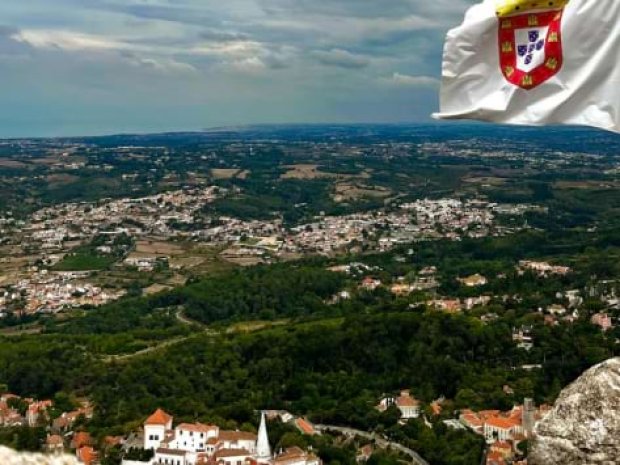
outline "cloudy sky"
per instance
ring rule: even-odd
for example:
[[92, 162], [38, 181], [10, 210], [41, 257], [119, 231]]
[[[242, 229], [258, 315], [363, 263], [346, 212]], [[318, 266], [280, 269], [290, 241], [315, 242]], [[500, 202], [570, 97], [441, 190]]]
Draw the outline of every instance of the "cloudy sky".
[[437, 105], [437, 89], [443, 37], [448, 28], [459, 23], [471, 0], [0, 0], [0, 137], [39, 135], [71, 135], [199, 129], [216, 126], [259, 123], [310, 122], [386, 122], [425, 121]]

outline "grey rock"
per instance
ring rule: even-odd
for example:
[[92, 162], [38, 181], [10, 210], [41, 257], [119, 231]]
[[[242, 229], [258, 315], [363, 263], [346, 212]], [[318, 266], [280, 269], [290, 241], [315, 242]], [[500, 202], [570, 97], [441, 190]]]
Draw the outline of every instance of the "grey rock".
[[593, 367], [562, 391], [553, 408], [547, 417], [537, 424], [528, 459], [529, 465], [620, 465], [620, 358], [614, 358]]

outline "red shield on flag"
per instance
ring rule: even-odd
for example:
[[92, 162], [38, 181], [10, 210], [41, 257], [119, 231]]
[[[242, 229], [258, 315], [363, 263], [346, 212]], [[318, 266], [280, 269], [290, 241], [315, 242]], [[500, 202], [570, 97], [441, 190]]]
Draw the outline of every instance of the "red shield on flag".
[[523, 14], [499, 19], [499, 41], [500, 63], [503, 75], [509, 82], [526, 90], [532, 89], [545, 82], [553, 76], [561, 69], [563, 61], [561, 35], [562, 10]]

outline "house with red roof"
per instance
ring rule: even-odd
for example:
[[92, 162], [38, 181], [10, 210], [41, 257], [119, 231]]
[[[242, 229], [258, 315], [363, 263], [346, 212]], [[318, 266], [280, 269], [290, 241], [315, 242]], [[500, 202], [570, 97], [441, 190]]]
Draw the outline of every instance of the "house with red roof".
[[251, 455], [249, 451], [245, 449], [223, 449], [215, 452], [212, 458], [212, 462], [218, 465], [244, 465], [250, 462], [251, 458]]
[[76, 455], [79, 461], [85, 465], [96, 465], [99, 463], [99, 459], [97, 451], [93, 447], [89, 446], [83, 446], [76, 451]]
[[93, 444], [92, 438], [88, 432], [76, 432], [73, 436], [70, 446], [73, 449], [79, 449], [85, 446]]
[[494, 452], [489, 452], [486, 457], [486, 465], [507, 465], [506, 461], [502, 455], [498, 453]]
[[42, 420], [47, 421], [47, 410], [53, 406], [53, 402], [51, 400], [37, 401], [31, 400], [29, 403], [28, 408], [26, 412], [26, 420], [29, 427], [35, 427]]
[[304, 434], [312, 436], [313, 435], [317, 434], [317, 432], [314, 427], [309, 421], [304, 418], [296, 418], [295, 421], [295, 425], [300, 432]]
[[88, 419], [92, 418], [93, 412], [93, 407], [86, 403], [83, 406], [76, 410], [69, 412], [63, 412], [60, 417], [55, 419], [52, 424], [52, 429], [56, 432], [65, 432], [69, 430], [77, 420], [78, 418], [82, 417]]
[[64, 452], [64, 442], [63, 438], [59, 435], [48, 435], [46, 439], [45, 448], [46, 452], [53, 454], [59, 454]]
[[496, 441], [505, 442], [518, 442], [528, 437], [532, 430], [536, 422], [542, 419], [549, 412], [549, 407], [544, 405], [537, 409], [533, 404], [532, 399], [525, 399], [525, 405], [515, 405], [510, 411], [504, 412], [497, 410], [488, 410], [476, 412], [467, 409], [461, 411], [459, 419], [462, 424], [478, 434], [483, 435], [488, 443], [493, 445]]
[[172, 430], [172, 425], [173, 417], [161, 409], [157, 409], [152, 415], [148, 417], [144, 424], [144, 442], [145, 440], [144, 449], [155, 449], [159, 447], [166, 435], [166, 431]]
[[497, 441], [490, 445], [489, 450], [494, 453], [501, 455], [505, 459], [507, 460], [513, 457], [514, 453], [513, 447], [511, 443], [507, 441]]
[[502, 441], [511, 440], [516, 434], [520, 434], [523, 431], [521, 423], [517, 418], [508, 418], [500, 416], [495, 416], [486, 420], [484, 426], [484, 435], [487, 442], [492, 442], [496, 440]]
[[399, 396], [395, 397], [384, 397], [379, 403], [376, 408], [380, 411], [386, 411], [390, 406], [394, 405], [401, 411], [401, 420], [406, 420], [419, 417], [420, 413], [420, 401], [414, 398], [411, 394], [409, 390], [402, 390]]
[[460, 415], [459, 420], [462, 424], [473, 431], [478, 434], [483, 434], [484, 422], [476, 413], [470, 410], [463, 410]]
[[298, 447], [294, 446], [287, 449], [276, 455], [272, 465], [320, 465], [321, 461], [317, 456], [310, 452], [307, 452]]

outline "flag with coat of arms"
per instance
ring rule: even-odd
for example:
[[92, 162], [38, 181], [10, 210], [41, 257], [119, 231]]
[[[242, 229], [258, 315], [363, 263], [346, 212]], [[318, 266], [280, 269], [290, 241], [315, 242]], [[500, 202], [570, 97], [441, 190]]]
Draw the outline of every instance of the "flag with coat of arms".
[[473, 119], [512, 124], [544, 125], [549, 124], [571, 124], [593, 126], [620, 133], [620, 0], [485, 0], [469, 10], [462, 25], [448, 32], [444, 50], [440, 99], [440, 112], [432, 116], [441, 119]]

